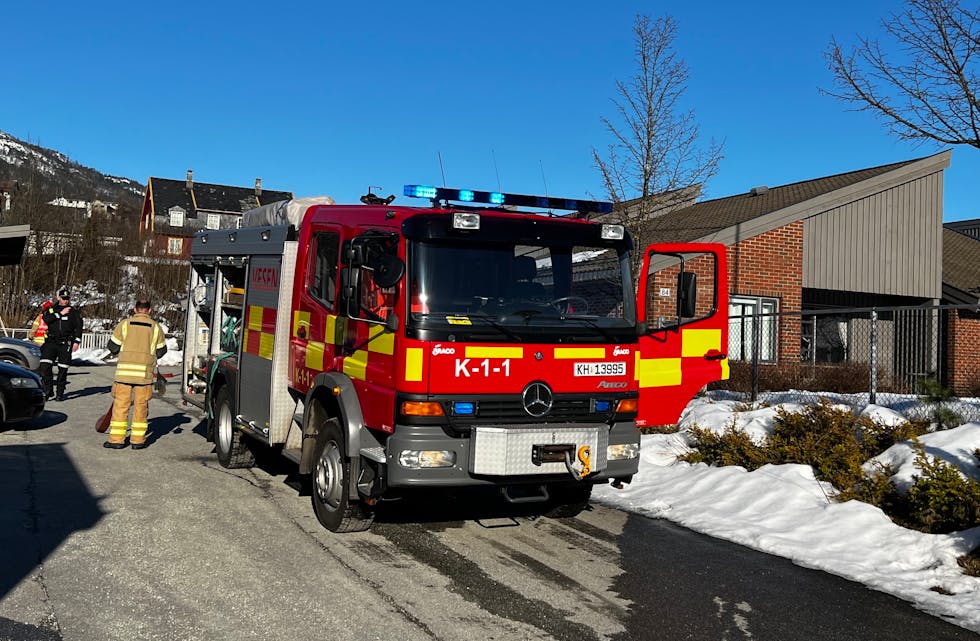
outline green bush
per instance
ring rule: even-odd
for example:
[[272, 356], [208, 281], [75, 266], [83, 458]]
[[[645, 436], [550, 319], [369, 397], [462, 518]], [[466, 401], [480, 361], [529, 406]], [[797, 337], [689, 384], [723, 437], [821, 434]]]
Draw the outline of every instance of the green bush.
[[[894, 427], [878, 424], [866, 417], [857, 417], [851, 412], [824, 402], [807, 408], [800, 414], [778, 409], [772, 434], [764, 445], [757, 445], [733, 424], [720, 434], [694, 426], [689, 432], [696, 450], [680, 458], [689, 462], [704, 462], [711, 465], [739, 465], [751, 471], [768, 463], [779, 464], [793, 463], [811, 465], [817, 479], [831, 483], [839, 491], [838, 500], [860, 500], [879, 507], [895, 521], [904, 526], [932, 533], [950, 532], [980, 525], [980, 482], [965, 477], [953, 466], [937, 458], [928, 457], [916, 438], [929, 430], [926, 421], [905, 422]], [[912, 439], [916, 451], [916, 464], [920, 471], [908, 493], [900, 493], [890, 481], [895, 471], [886, 466], [871, 473], [862, 470], [863, 463], [896, 443]], [[980, 449], [973, 454], [980, 460]]]
[[743, 467], [750, 471], [762, 466], [768, 462], [763, 448], [755, 444], [745, 432], [737, 429], [732, 424], [721, 435], [695, 426], [688, 431], [691, 436], [697, 444], [697, 450], [680, 457], [680, 460], [692, 463], [703, 462], [713, 465], [734, 465]]
[[937, 457], [931, 457], [926, 454], [924, 448], [916, 438], [914, 445], [916, 452], [915, 462], [922, 474], [914, 476], [914, 483], [907, 493], [908, 509], [907, 517], [910, 526], [927, 532], [940, 533], [958, 531], [980, 525], [980, 483], [963, 475], [957, 467]]

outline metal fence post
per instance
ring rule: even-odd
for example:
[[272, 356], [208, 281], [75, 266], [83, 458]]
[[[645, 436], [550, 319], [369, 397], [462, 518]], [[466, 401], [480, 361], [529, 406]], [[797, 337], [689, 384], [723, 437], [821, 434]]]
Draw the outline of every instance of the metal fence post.
[[752, 380], [751, 403], [757, 400], [759, 392], [759, 367], [761, 335], [761, 306], [757, 306], [753, 316], [752, 335]]
[[870, 381], [869, 404], [876, 404], [877, 370], [877, 323], [878, 315], [877, 310], [873, 308], [871, 312], [870, 337]]

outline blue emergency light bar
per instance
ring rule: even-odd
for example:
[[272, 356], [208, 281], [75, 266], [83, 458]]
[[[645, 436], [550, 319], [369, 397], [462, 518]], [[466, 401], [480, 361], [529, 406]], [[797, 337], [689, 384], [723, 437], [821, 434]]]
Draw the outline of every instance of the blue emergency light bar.
[[496, 205], [510, 205], [520, 207], [532, 207], [546, 209], [554, 209], [585, 212], [608, 213], [612, 211], [612, 202], [583, 200], [492, 192], [443, 188], [419, 185], [404, 185], [404, 195], [411, 197], [435, 200], [481, 203]]

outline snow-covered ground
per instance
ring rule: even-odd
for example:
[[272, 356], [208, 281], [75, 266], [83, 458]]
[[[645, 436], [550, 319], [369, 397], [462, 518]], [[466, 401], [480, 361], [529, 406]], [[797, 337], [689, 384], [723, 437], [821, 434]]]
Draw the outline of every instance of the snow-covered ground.
[[[880, 509], [860, 502], [835, 503], [831, 485], [816, 480], [809, 465], [768, 465], [751, 472], [739, 467], [714, 467], [677, 461], [678, 456], [690, 451], [685, 430], [694, 425], [720, 432], [734, 424], [760, 442], [771, 432], [777, 407], [803, 409], [804, 397], [787, 393], [780, 398], [781, 404], [747, 411], [739, 401], [698, 398], [685, 411], [678, 433], [643, 435], [640, 468], [633, 482], [620, 491], [606, 485], [597, 487], [592, 497], [598, 502], [654, 518], [665, 518], [685, 527], [790, 559], [799, 564], [836, 574], [912, 602], [916, 607], [980, 633], [980, 578], [964, 575], [955, 560], [980, 545], [980, 527], [947, 535], [925, 534], [895, 525]], [[929, 453], [959, 466], [965, 474], [980, 478], [972, 452], [980, 447], [980, 423], [969, 423], [954, 429], [928, 434], [920, 438]], [[907, 444], [897, 444], [876, 458], [898, 470], [893, 480], [900, 489], [912, 483], [914, 453]], [[899, 411], [874, 405], [862, 405], [855, 397], [827, 396], [869, 415], [882, 424], [905, 419]], [[75, 354], [75, 361], [103, 365], [106, 350], [81, 350]], [[160, 365], [179, 365], [183, 358], [174, 341]], [[901, 402], [903, 410], [915, 405], [914, 396]]]
[[[812, 468], [802, 465], [767, 465], [749, 473], [742, 467], [714, 467], [677, 461], [678, 456], [689, 451], [685, 430], [693, 425], [720, 432], [735, 424], [760, 442], [771, 432], [778, 405], [743, 412], [743, 403], [699, 397], [686, 408], [678, 433], [643, 435], [640, 468], [633, 482], [620, 491], [608, 486], [597, 487], [592, 497], [598, 502], [656, 518], [664, 518], [697, 531], [791, 559], [800, 565], [827, 571], [912, 602], [918, 608], [980, 633], [980, 578], [964, 575], [955, 559], [980, 545], [980, 527], [947, 535], [926, 534], [897, 526], [880, 509], [858, 501], [834, 502], [832, 485], [815, 480]], [[980, 447], [980, 423], [969, 423], [954, 429], [920, 436], [927, 452], [959, 466], [965, 475], [980, 477], [972, 452]], [[893, 482], [900, 488], [912, 483], [914, 453], [907, 444], [897, 444], [877, 458], [898, 470]], [[903, 420], [898, 411], [877, 406], [860, 406], [856, 408], [881, 422]], [[803, 399], [787, 393], [782, 399], [785, 408], [803, 407]]]

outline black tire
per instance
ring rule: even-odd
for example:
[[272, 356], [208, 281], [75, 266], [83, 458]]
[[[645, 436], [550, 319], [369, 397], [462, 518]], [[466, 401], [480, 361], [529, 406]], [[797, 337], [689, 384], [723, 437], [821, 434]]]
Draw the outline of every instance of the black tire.
[[548, 488], [550, 497], [545, 516], [552, 518], [573, 518], [588, 508], [593, 487], [592, 483], [583, 482], [573, 485], [553, 485]]
[[20, 366], [29, 370], [27, 361], [15, 353], [7, 352], [0, 352], [0, 362], [8, 363]]
[[370, 527], [374, 518], [374, 512], [370, 507], [359, 501], [350, 499], [348, 489], [350, 481], [350, 459], [345, 455], [344, 434], [337, 419], [329, 419], [321, 427], [316, 439], [314, 457], [314, 466], [311, 476], [311, 499], [314, 511], [320, 523], [328, 530], [339, 533], [363, 531]]
[[245, 435], [236, 427], [229, 394], [227, 387], [221, 387], [215, 396], [213, 407], [213, 437], [218, 461], [223, 467], [231, 469], [252, 467], [256, 461]]

